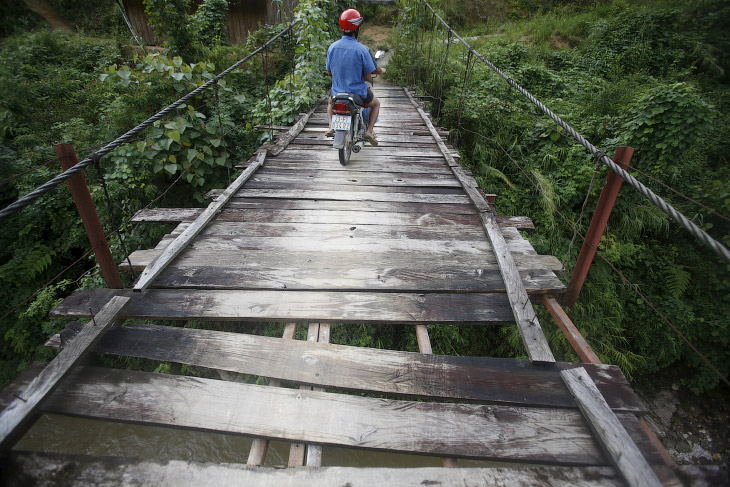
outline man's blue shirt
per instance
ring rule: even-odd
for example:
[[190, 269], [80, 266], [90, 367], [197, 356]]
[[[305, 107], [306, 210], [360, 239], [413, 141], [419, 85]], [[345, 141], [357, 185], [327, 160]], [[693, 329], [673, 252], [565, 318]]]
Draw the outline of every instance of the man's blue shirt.
[[366, 98], [368, 86], [362, 76], [371, 73], [377, 69], [367, 48], [351, 36], [344, 36], [330, 46], [327, 53], [326, 69], [332, 73], [332, 95], [343, 92], [354, 93]]

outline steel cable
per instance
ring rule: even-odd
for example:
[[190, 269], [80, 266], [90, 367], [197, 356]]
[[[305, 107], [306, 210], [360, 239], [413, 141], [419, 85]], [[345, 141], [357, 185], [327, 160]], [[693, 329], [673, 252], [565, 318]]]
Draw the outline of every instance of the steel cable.
[[659, 208], [677, 223], [730, 264], [730, 250], [705, 232], [698, 226], [628, 173], [606, 155], [602, 153], [571, 126], [554, 113], [520, 85], [509, 77], [463, 39], [440, 17], [426, 0], [422, 0], [431, 10], [438, 19], [449, 31], [450, 36], [452, 35], [484, 63], [506, 81], [510, 87], [518, 91], [567, 132], [601, 162], [618, 175], [628, 184]]
[[130, 141], [138, 134], [156, 121], [161, 119], [180, 106], [215, 84], [225, 76], [229, 74], [251, 58], [265, 49], [294, 26], [299, 21], [295, 20], [287, 27], [260, 47], [199, 87], [195, 89], [116, 139], [92, 154], [88, 156], [73, 167], [65, 171], [17, 200], [0, 211], [0, 221], [24, 208], [40, 197], [53, 189], [97, 160], [106, 155], [121, 145]]

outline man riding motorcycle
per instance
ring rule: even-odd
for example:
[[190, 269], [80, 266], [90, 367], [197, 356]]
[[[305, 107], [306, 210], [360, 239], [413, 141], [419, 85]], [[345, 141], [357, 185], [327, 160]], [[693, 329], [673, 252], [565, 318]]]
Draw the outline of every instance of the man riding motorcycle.
[[[326, 66], [327, 72], [332, 78], [332, 85], [331, 94], [344, 93], [351, 93], [359, 95], [362, 99], [363, 105], [370, 105], [369, 123], [365, 133], [365, 138], [374, 146], [378, 145], [374, 130], [374, 126], [380, 110], [380, 102], [374, 95], [368, 83], [372, 78], [372, 74], [381, 74], [385, 72], [385, 68], [376, 68], [368, 48], [357, 41], [363, 18], [356, 9], [347, 9], [341, 15], [339, 21], [340, 28], [343, 33], [343, 37], [328, 47]], [[331, 127], [332, 111], [331, 98], [330, 98], [327, 111], [328, 119]], [[332, 136], [334, 131], [330, 128], [326, 136]]]

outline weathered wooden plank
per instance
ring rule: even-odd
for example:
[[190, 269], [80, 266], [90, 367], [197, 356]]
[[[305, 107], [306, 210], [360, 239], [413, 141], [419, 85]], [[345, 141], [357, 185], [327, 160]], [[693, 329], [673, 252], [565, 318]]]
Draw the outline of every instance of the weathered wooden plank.
[[118, 321], [121, 313], [130, 301], [127, 297], [114, 296], [110, 299], [98, 313], [63, 351], [47, 365], [44, 369], [0, 414], [0, 452], [9, 449], [18, 436], [33, 419], [33, 415], [38, 408], [42, 401], [46, 399], [68, 374], [72, 367], [79, 363], [91, 350], [107, 329]]
[[271, 185], [267, 186], [263, 183], [282, 183], [288, 185], [298, 185], [309, 184], [313, 187], [326, 184], [330, 185], [334, 184], [348, 187], [356, 185], [372, 186], [425, 187], [461, 187], [460, 183], [452, 176], [439, 174], [425, 175], [410, 175], [406, 173], [376, 173], [360, 171], [356, 174], [339, 171], [307, 171], [300, 174], [294, 174], [290, 171], [285, 171], [275, 172], [262, 172], [248, 183], [247, 187], [274, 187]]
[[[339, 487], [346, 485], [353, 487], [408, 487], [441, 486], [482, 487], [486, 485], [560, 487], [624, 487], [623, 480], [613, 467], [561, 467], [551, 466], [471, 468], [371, 468], [329, 467], [310, 469], [248, 468], [244, 465], [191, 462], [176, 460], [161, 461], [118, 457], [102, 457], [31, 452], [12, 452], [2, 479], [7, 487], [26, 487], [29, 483], [38, 487], [136, 487], [142, 485], [153, 485], [157, 487], [198, 487], [204, 485], [223, 487], [255, 486], [264, 487]], [[727, 474], [719, 467], [708, 466], [702, 467], [689, 466], [678, 469], [689, 486], [707, 487], [727, 484]], [[663, 480], [673, 471], [665, 467], [654, 467]], [[681, 483], [666, 481], [664, 487], [681, 487]]]
[[661, 483], [654, 473], [639, 449], [638, 449], [584, 368], [580, 367], [562, 371], [561, 376], [574, 398], [592, 430], [596, 433], [597, 437], [614, 464], [630, 487], [660, 487]]
[[215, 291], [197, 290], [193, 291], [150, 289], [138, 294], [127, 290], [89, 289], [69, 296], [51, 312], [53, 316], [87, 317], [90, 309], [95, 313], [114, 295], [128, 296], [133, 298], [123, 313], [124, 318], [153, 319], [190, 319], [228, 321], [310, 321], [344, 323], [397, 323], [401, 324], [428, 323], [494, 324], [510, 322], [513, 318], [505, 295], [476, 293], [378, 293], [356, 292], [242, 291], [219, 290]]
[[[469, 214], [405, 213], [393, 213], [387, 212], [375, 214], [373, 212], [349, 210], [345, 211], [329, 210], [295, 210], [279, 211], [275, 209], [246, 209], [242, 211], [232, 211], [225, 214], [226, 221], [266, 222], [271, 223], [305, 223], [365, 225], [372, 224], [402, 226], [439, 226], [443, 227], [479, 224], [479, 219], [477, 215]], [[372, 202], [360, 202], [364, 207]], [[457, 231], [461, 228], [453, 228]]]
[[233, 195], [253, 174], [264, 162], [266, 151], [260, 151], [254, 162], [226, 189], [222, 195], [209, 205], [193, 223], [183, 233], [179, 235], [175, 242], [166, 248], [160, 256], [143, 271], [134, 287], [138, 291], [147, 288], [172, 260], [179, 255], [192, 240], [215, 216]]
[[[427, 147], [435, 144], [434, 139], [428, 135], [427, 137], [416, 135], [393, 135], [395, 134], [378, 133], [378, 148], [391, 146], [400, 147], [426, 146]], [[323, 148], [332, 146], [332, 139], [324, 137], [324, 134], [315, 134], [307, 133], [301, 135], [291, 142], [292, 146], [307, 145], [314, 145]], [[366, 146], [363, 150], [370, 150], [370, 146]]]
[[496, 223], [494, 212], [478, 191], [473, 178], [466, 176], [436, 132], [428, 117], [407, 92], [413, 104], [428, 127], [437, 143], [439, 149], [447, 160], [455, 175], [462, 183], [464, 189], [472, 202], [480, 212], [479, 214], [494, 251], [497, 257], [517, 326], [531, 360], [538, 362], [551, 363], [555, 361], [552, 352], [540, 326], [539, 322], [520, 277], [519, 272], [500, 230]]
[[307, 191], [328, 192], [369, 193], [392, 193], [426, 195], [463, 195], [464, 193], [460, 186], [445, 187], [441, 186], [427, 187], [429, 186], [417, 186], [409, 187], [393, 185], [394, 186], [371, 185], [373, 186], [354, 184], [346, 187], [338, 184], [328, 184], [309, 181], [302, 181], [298, 183], [268, 182], [255, 182], [249, 181], [246, 186], [237, 194], [236, 198], [243, 198], [247, 192], [258, 190], [270, 190], [274, 192], [295, 190], [300, 192]]
[[[476, 212], [471, 205], [411, 203], [370, 202], [366, 205], [356, 202], [343, 202], [308, 200], [252, 199], [234, 199], [204, 231], [205, 232], [217, 222], [244, 221], [244, 217], [240, 215], [233, 217], [229, 216], [237, 211], [248, 209], [312, 210], [381, 212], [433, 214], [461, 214], [476, 215]], [[191, 222], [201, 213], [203, 209], [171, 208], [140, 210], [131, 221], [140, 222]], [[497, 222], [502, 227], [514, 227], [520, 230], [534, 230], [534, 225], [529, 217], [515, 216], [497, 216]], [[484, 233], [482, 228], [477, 231], [472, 230], [471, 234]], [[454, 232], [454, 237], [458, 238], [462, 230]], [[472, 224], [464, 229], [475, 228]]]
[[[85, 367], [76, 370], [41, 406], [44, 412], [118, 421], [206, 430], [273, 438], [288, 441], [458, 457], [575, 465], [606, 465], [608, 461], [593, 437], [580, 412], [576, 410], [514, 407], [510, 406], [437, 403], [365, 398], [351, 395], [260, 386], [207, 379], [129, 371]], [[640, 441], [643, 435], [634, 415], [620, 414], [621, 423]], [[653, 449], [643, 441], [642, 446], [654, 461]]]
[[[170, 267], [156, 280], [155, 287], [194, 289], [224, 289], [321, 291], [326, 290], [350, 291], [411, 292], [505, 292], [505, 286], [498, 270], [470, 269], [448, 269], [442, 272], [442, 268], [429, 268], [427, 262], [422, 262], [418, 269], [385, 267], [379, 268], [339, 268], [331, 266], [320, 268], [302, 269], [294, 266], [263, 269], [245, 267], [231, 268], [227, 266], [201, 266], [193, 261], [189, 267]], [[550, 270], [527, 270], [520, 273], [525, 287], [531, 295], [561, 293], [566, 289], [564, 285]]]
[[[418, 325], [420, 353], [405, 352], [336, 345], [324, 345], [326, 324], [321, 325], [321, 343], [313, 343], [235, 333], [140, 324], [112, 328], [94, 349], [95, 352], [192, 365], [244, 374], [270, 377], [281, 380], [314, 386], [417, 398], [453, 399], [529, 406], [577, 408], [558, 372], [576, 366], [569, 363], [558, 363], [549, 367], [532, 365], [528, 360], [431, 355], [428, 333], [424, 325]], [[632, 390], [618, 367], [606, 365], [585, 365], [586, 370], [613, 409], [622, 412], [645, 413], [645, 407]], [[73, 335], [73, 327], [69, 327], [68, 335]]]
[[337, 191], [294, 189], [253, 189], [245, 188], [236, 195], [240, 198], [274, 198], [349, 201], [360, 201], [364, 202], [371, 201], [406, 202], [421, 203], [451, 203], [462, 204], [468, 201], [465, 195], [453, 194], [441, 194], [429, 193], [421, 194], [414, 192], [410, 193], [375, 191]]

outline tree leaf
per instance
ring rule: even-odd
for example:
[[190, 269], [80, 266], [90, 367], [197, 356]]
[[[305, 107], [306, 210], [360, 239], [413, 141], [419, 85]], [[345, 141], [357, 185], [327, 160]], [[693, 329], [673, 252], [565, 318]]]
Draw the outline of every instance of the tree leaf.
[[180, 143], [180, 132], [177, 130], [172, 130], [166, 133], [166, 135], [172, 140], [176, 142]]

